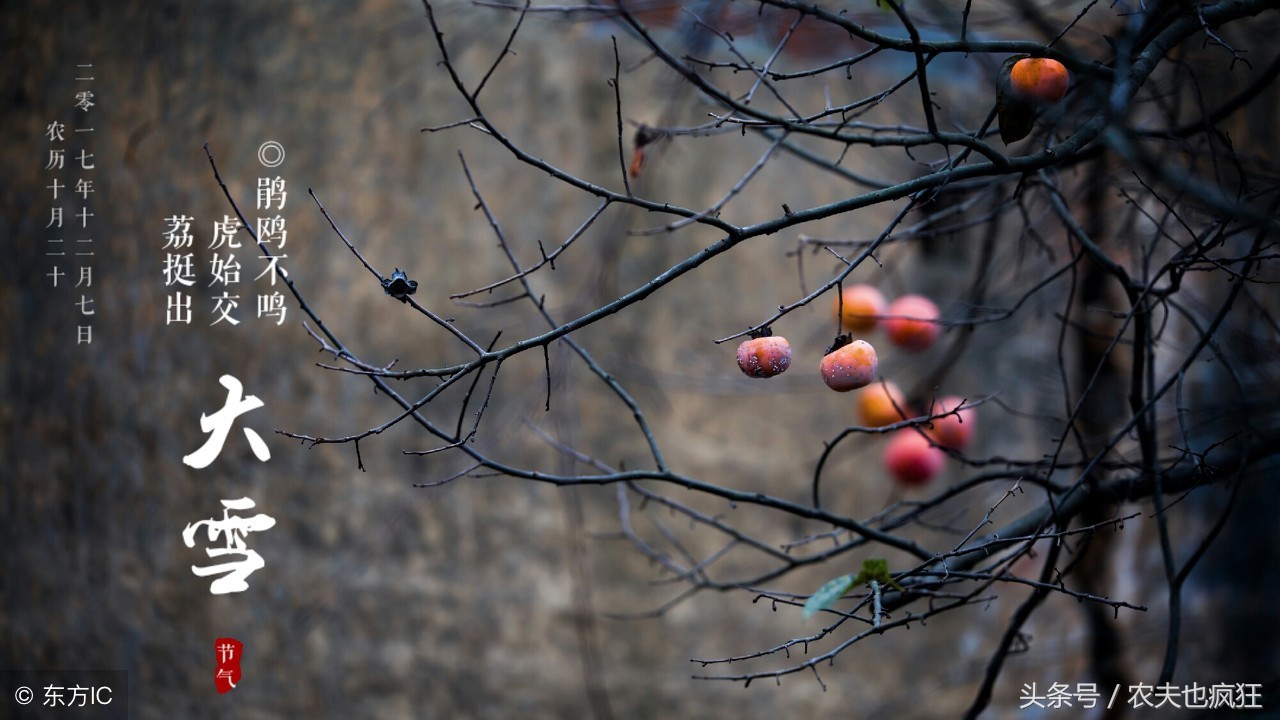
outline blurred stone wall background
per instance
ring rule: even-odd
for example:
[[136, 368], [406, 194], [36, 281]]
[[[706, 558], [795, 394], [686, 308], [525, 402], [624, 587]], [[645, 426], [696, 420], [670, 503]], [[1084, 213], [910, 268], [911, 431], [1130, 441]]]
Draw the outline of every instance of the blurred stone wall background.
[[[418, 459], [400, 452], [436, 446], [406, 425], [361, 442], [362, 473], [350, 445], [305, 447], [270, 430], [338, 436], [380, 424], [396, 411], [360, 377], [325, 371], [293, 301], [283, 326], [257, 320], [209, 326], [208, 299], [191, 326], [165, 326], [162, 276], [164, 217], [194, 215], [199, 276], [206, 282], [211, 223], [229, 211], [201, 150], [205, 142], [249, 217], [259, 176], [288, 181], [286, 267], [323, 320], [365, 360], [408, 368], [457, 362], [469, 355], [452, 337], [386, 296], [330, 230], [305, 190], [312, 187], [337, 223], [384, 274], [399, 266], [421, 283], [417, 299], [483, 343], [502, 330], [504, 343], [541, 331], [540, 319], [523, 304], [496, 311], [453, 306], [447, 296], [510, 274], [463, 178], [460, 151], [525, 264], [569, 235], [596, 203], [515, 162], [498, 146], [466, 128], [428, 135], [418, 130], [469, 115], [444, 74], [420, 2], [378, 0], [362, 3], [10, 2], [1, 16], [4, 128], [0, 284], [4, 557], [0, 625], [6, 668], [128, 668], [134, 717], [603, 717], [913, 717], [936, 717], [968, 704], [998, 630], [1024, 593], [1012, 588], [982, 612], [969, 611], [865, 644], [824, 671], [825, 693], [807, 675], [750, 685], [693, 681], [697, 659], [752, 652], [816, 629], [743, 593], [696, 596], [655, 619], [615, 620], [605, 614], [650, 612], [678, 591], [616, 535], [612, 488], [567, 491], [501, 478], [469, 479], [426, 491], [411, 484], [448, 478], [467, 464], [447, 453]], [[821, 442], [852, 421], [851, 400], [828, 392], [812, 372], [833, 331], [827, 302], [813, 304], [776, 327], [797, 346], [796, 369], [765, 386], [741, 378], [730, 346], [709, 342], [750, 324], [835, 270], [829, 257], [808, 254], [805, 279], [796, 273], [792, 235], [758, 238], [578, 338], [637, 395], [674, 467], [696, 478], [805, 500]], [[540, 157], [613, 188], [618, 185], [610, 28], [535, 16], [482, 98], [506, 131]], [[563, 467], [535, 426], [611, 463], [646, 464], [645, 449], [625, 410], [560, 347], [551, 413], [544, 412], [543, 358], [534, 352], [505, 363], [477, 443], [517, 464]], [[54, 119], [72, 123], [75, 64], [93, 63], [95, 180], [95, 338], [91, 347], [74, 345], [74, 295], [48, 287], [44, 241], [48, 216], [45, 126]], [[628, 239], [621, 231], [667, 220], [614, 209], [534, 286], [563, 320], [596, 292], [624, 292], [718, 238], [706, 230]], [[977, 397], [995, 391], [1026, 412], [1059, 410], [1051, 362], [1056, 298], [1044, 297], [1009, 323], [974, 330], [992, 351], [951, 370], [946, 391]], [[216, 514], [220, 498], [250, 496], [278, 525], [249, 539], [267, 562], [244, 593], [214, 597], [189, 568], [204, 559], [180, 541], [184, 525]], [[767, 147], [733, 135], [674, 146], [647, 170], [646, 191], [696, 208], [714, 201]], [[1020, 683], [1080, 679], [1075, 603], [1052, 599], [1027, 631], [1050, 639], [1011, 659], [992, 716], [1012, 717]], [[973, 252], [922, 262], [912, 248], [889, 250], [854, 276], [893, 292], [935, 290], [944, 309], [963, 300]], [[219, 375], [231, 373], [266, 404], [239, 422], [264, 434], [274, 457], [257, 462], [236, 430], [215, 465], [197, 472], [180, 461], [203, 442], [198, 416], [223, 404]], [[854, 190], [774, 162], [730, 209], [739, 224], [836, 199]], [[473, 85], [498, 51], [515, 16], [450, 0], [438, 6], [452, 54]], [[880, 446], [874, 439], [847, 451], [827, 472], [826, 503], [863, 518], [897, 496], [875, 469]], [[654, 62], [622, 77], [626, 118], [657, 121], [672, 91]], [[1046, 432], [1027, 421], [986, 412], [980, 452], [1014, 455]], [[213, 693], [213, 639], [222, 635], [246, 642], [243, 685], [225, 697]], [[878, 208], [804, 228], [812, 235], [870, 239], [897, 207]], [[1159, 658], [1161, 617], [1127, 618], [1136, 662]], [[987, 91], [993, 67], [937, 67], [957, 93]], [[707, 503], [782, 541], [815, 529]], [[927, 359], [882, 352], [885, 375], [908, 383], [934, 370]], [[898, 179], [915, 170], [906, 158], [851, 154], [850, 166]], [[847, 568], [823, 568], [787, 579], [788, 590], [803, 594]], [[255, 155], [266, 140], [280, 141], [288, 156], [278, 170], [264, 170]], [[1163, 588], [1121, 583], [1131, 601], [1158, 604]], [[947, 521], [973, 521], [1000, 494], [994, 489]], [[999, 256], [993, 277], [1018, 277], [1029, 258]], [[460, 393], [444, 394], [431, 416], [449, 425]], [[1118, 578], [1148, 562], [1139, 553], [1118, 562]], [[246, 282], [260, 270], [253, 252], [240, 251]], [[621, 36], [624, 65], [644, 56]], [[693, 537], [690, 548], [710, 553], [719, 540]], [[687, 94], [686, 122], [706, 112]], [[884, 78], [853, 79], [869, 95]]]

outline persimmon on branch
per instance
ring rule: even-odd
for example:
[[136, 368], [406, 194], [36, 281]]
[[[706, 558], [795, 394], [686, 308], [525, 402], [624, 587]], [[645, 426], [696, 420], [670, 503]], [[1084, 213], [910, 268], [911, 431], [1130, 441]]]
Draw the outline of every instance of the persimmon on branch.
[[[1205, 5], [1153, 1], [1132, 13], [1113, 38], [1082, 37], [1081, 21], [1100, 6], [1092, 2], [1061, 26], [1029, 10], [1028, 23], [1051, 42], [997, 39], [964, 7], [882, 0], [852, 13], [797, 0], [754, 0], [752, 5], [778, 13], [783, 31], [759, 65], [725, 27], [681, 4], [682, 38], [704, 33], [699, 48], [718, 47], [724, 56], [690, 57], [680, 45], [659, 40], [639, 3], [521, 6], [478, 3], [480, 11], [514, 19], [498, 53], [469, 85], [447, 41], [447, 20], [430, 0], [423, 0], [427, 23], [440, 53], [439, 71], [467, 106], [467, 116], [422, 130], [481, 133], [520, 163], [596, 200], [551, 251], [537, 241], [538, 260], [524, 264], [461, 153], [461, 175], [510, 269], [485, 284], [448, 295], [414, 296], [407, 279], [370, 263], [313, 194], [318, 210], [375, 283], [453, 338], [461, 358], [448, 365], [400, 370], [364, 359], [315, 313], [297, 286], [277, 269], [310, 321], [306, 329], [334, 362], [320, 368], [365, 376], [397, 409], [375, 426], [334, 437], [279, 431], [306, 444], [352, 444], [361, 469], [360, 443], [402, 422], [413, 422], [439, 445], [408, 454], [455, 454], [466, 459], [463, 471], [421, 485], [434, 486], [489, 474], [559, 486], [609, 485], [615, 487], [620, 535], [684, 587], [654, 615], [703, 591], [741, 590], [777, 605], [806, 606], [829, 623], [814, 634], [735, 656], [694, 661], [708, 668], [771, 661], [772, 667], [706, 677], [741, 681], [813, 673], [862, 640], [992, 599], [1007, 584], [1032, 588], [997, 642], [970, 716], [981, 712], [1025, 622], [1052, 593], [1121, 611], [1147, 608], [1069, 584], [1093, 538], [1120, 529], [1136, 505], [1156, 520], [1172, 618], [1161, 682], [1169, 682], [1177, 656], [1179, 592], [1191, 570], [1227, 521], [1230, 505], [1182, 564], [1173, 555], [1165, 522], [1174, 498], [1213, 484], [1228, 484], [1233, 498], [1253, 466], [1280, 450], [1280, 431], [1264, 423], [1223, 434], [1189, 422], [1182, 389], [1198, 360], [1216, 357], [1242, 398], [1250, 382], [1220, 335], [1232, 315], [1263, 306], [1251, 293], [1273, 265], [1280, 181], [1223, 141], [1213, 124], [1245, 108], [1280, 72], [1276, 58], [1245, 89], [1212, 109], [1200, 100], [1197, 118], [1149, 84], [1176, 49], [1199, 40], [1220, 47], [1233, 66], [1251, 56], [1225, 41], [1223, 29], [1274, 8], [1269, 0], [1227, 0]], [[874, 433], [917, 433], [935, 446], [934, 427], [982, 405], [1014, 412], [996, 392], [919, 415], [899, 406], [900, 423], [842, 428], [815, 455], [809, 503], [732, 487], [729, 478], [694, 478], [669, 464], [645, 412], [623, 382], [574, 336], [584, 328], [605, 323], [747, 241], [894, 201], [903, 203], [883, 227], [860, 239], [801, 237], [793, 254], [807, 288], [803, 257], [821, 251], [837, 268], [747, 329], [711, 339], [720, 344], [762, 330], [821, 298], [837, 297], [853, 271], [888, 247], [965, 230], [985, 232], [967, 313], [938, 319], [939, 326], [959, 328], [921, 392], [934, 393], [954, 363], [969, 352], [967, 329], [1010, 320], [1028, 304], [1069, 283], [1057, 319], [1063, 430], [1033, 458], [972, 456], [954, 446], [943, 449], [969, 476], [922, 499], [899, 502], [860, 519], [823, 507], [819, 488], [828, 460], [847, 439]], [[704, 209], [650, 196], [628, 176], [644, 162], [625, 162], [623, 71], [616, 37], [610, 80], [619, 177], [605, 182], [581, 177], [529, 151], [504, 131], [503, 103], [494, 90], [532, 13], [616, 21], [632, 41], [714, 105], [702, 124], [642, 127], [632, 152], [658, 142], [693, 142], [732, 130], [763, 144], [754, 164]], [[630, 416], [649, 466], [624, 469], [534, 427], [532, 431], [582, 472], [521, 467], [478, 444], [504, 362], [525, 352], [541, 352], [546, 366], [546, 409], [553, 404], [549, 346], [562, 343]], [[675, 233], [695, 225], [712, 229], [720, 238], [614, 299], [558, 316], [529, 282], [581, 253], [581, 240], [610, 209], [624, 206], [671, 218], [636, 235]], [[951, 116], [935, 99], [930, 66], [940, 56], [984, 58], [1019, 54], [1056, 61], [1074, 73], [1071, 109], [1048, 112], [1005, 96], [973, 118]], [[728, 219], [734, 204], [765, 166], [785, 160], [849, 184], [849, 196], [749, 223]], [[872, 95], [810, 110], [788, 88], [819, 77], [841, 78], [895, 55], [910, 58], [911, 70]], [[429, 308], [449, 300], [494, 312], [527, 302], [546, 329], [524, 337], [481, 345], [462, 327]], [[990, 263], [1007, 241], [1001, 229], [1009, 216], [1023, 223], [1013, 242], [1029, 239], [1042, 256], [1033, 278], [1003, 291], [1008, 307], [987, 307]], [[803, 28], [831, 29], [861, 43], [856, 54], [782, 72], [776, 62]], [[929, 150], [922, 173], [905, 181], [873, 177], [843, 166], [850, 148], [911, 155]], [[1104, 333], [1073, 319], [1089, 283], [1114, 282], [1124, 301]], [[699, 506], [708, 498], [767, 517], [805, 519], [806, 534], [782, 540]], [[1091, 427], [1085, 412], [1124, 360], [1127, 415], [1107, 427]], [[933, 515], [964, 501], [991, 505], [976, 525], [941, 528], [951, 541], [921, 542], [913, 531], [937, 527]], [[828, 567], [839, 581], [817, 596], [773, 586], [801, 567]], [[658, 510], [686, 518], [693, 531], [721, 542], [717, 550], [699, 555], [653, 516]], [[1101, 209], [1096, 193], [1115, 165], [1135, 184], [1123, 189], [1130, 213]], [[1220, 273], [1231, 289], [1211, 307], [1184, 291], [1190, 273]], [[1101, 237], [1112, 218], [1125, 228], [1145, 227], [1126, 258]], [[1068, 336], [1097, 341], [1077, 383], [1068, 376]], [[1010, 120], [1028, 121], [1032, 139], [1023, 155], [996, 144]], [[913, 118], [873, 118], [888, 97], [913, 91]], [[1191, 327], [1191, 339], [1173, 350], [1159, 343], [1172, 316]], [[1161, 404], [1175, 407], [1177, 443], [1158, 446]], [[1235, 170], [1233, 185], [1197, 171], [1200, 153]], [[1012, 566], [1049, 540], [1036, 578], [1017, 575]], [[714, 81], [717, 71], [748, 73], [750, 87], [737, 92]], [[1077, 167], [1090, 174], [1094, 187], [1068, 187], [1062, 171]], [[1015, 518], [1004, 501], [1030, 493], [1040, 502]], [[857, 566], [876, 568], [887, 552], [908, 565], [854, 575]], [[653, 522], [660, 540], [648, 539], [632, 522], [641, 513]], [[440, 408], [445, 391], [466, 385], [456, 408]], [[248, 233], [252, 232], [208, 154], [215, 176]], [[470, 299], [508, 288], [515, 294], [489, 304]], [[727, 557], [751, 557], [750, 570], [725, 569]], [[1007, 62], [998, 82], [1005, 89], [1012, 73]], [[1079, 551], [1060, 564], [1062, 547]]]

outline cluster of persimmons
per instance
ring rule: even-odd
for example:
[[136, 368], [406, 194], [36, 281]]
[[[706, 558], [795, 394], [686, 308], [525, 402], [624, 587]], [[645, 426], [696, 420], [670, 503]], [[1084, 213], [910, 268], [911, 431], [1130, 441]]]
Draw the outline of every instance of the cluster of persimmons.
[[[875, 348], [867, 340], [853, 338], [853, 333], [865, 334], [881, 327], [889, 343], [908, 352], [923, 352], [934, 344], [942, 330], [940, 311], [934, 302], [920, 294], [903, 295], [889, 302], [877, 287], [867, 284], [856, 284], [845, 288], [836, 297], [835, 307], [842, 329], [849, 332], [838, 336], [820, 361], [820, 373], [827, 386], [838, 392], [859, 391], [855, 405], [863, 427], [880, 428], [920, 416], [895, 382], [884, 380], [877, 383], [878, 359]], [[944, 395], [922, 416], [943, 415], [923, 424], [893, 430], [883, 452], [883, 466], [894, 479], [908, 488], [926, 484], [942, 469], [947, 453], [941, 448], [964, 449], [973, 431], [973, 408], [956, 411], [964, 399]], [[739, 345], [737, 355], [738, 365], [748, 377], [768, 379], [789, 369], [793, 353], [787, 340], [765, 329]]]
[[[944, 449], [964, 450], [974, 429], [974, 408], [961, 408], [965, 399], [955, 396], [943, 396], [931, 402], [929, 409], [913, 407], [899, 385], [886, 379], [874, 384], [879, 369], [876, 349], [864, 339], [854, 339], [853, 333], [865, 334], [881, 326], [890, 344], [912, 353], [930, 349], [942, 331], [938, 306], [924, 295], [907, 294], [888, 302], [878, 287], [860, 283], [845, 288], [836, 296], [835, 311], [846, 334], [839, 335], [820, 361], [820, 372], [827, 386], [841, 393], [859, 389], [856, 407], [863, 427], [883, 428], [918, 417], [930, 417], [929, 421], [892, 429], [881, 460], [887, 472], [904, 487], [924, 486], [942, 469], [947, 455]], [[1002, 120], [1018, 120], [1019, 113], [1031, 118], [1035, 108], [1056, 103], [1067, 93], [1069, 78], [1066, 68], [1054, 59], [1022, 56], [1007, 60], [1000, 83], [1008, 82], [1009, 97], [1002, 99]], [[788, 341], [765, 328], [740, 344], [736, 355], [740, 369], [751, 378], [769, 378], [788, 370], [793, 355]], [[1029, 126], [1005, 137], [1007, 142], [1025, 135]]]

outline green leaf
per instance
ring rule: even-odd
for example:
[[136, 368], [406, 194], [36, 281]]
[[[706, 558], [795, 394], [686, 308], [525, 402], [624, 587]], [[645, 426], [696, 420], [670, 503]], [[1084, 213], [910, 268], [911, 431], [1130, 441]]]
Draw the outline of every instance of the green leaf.
[[809, 598], [803, 609], [802, 618], [806, 620], [812, 615], [825, 609], [841, 598], [855, 584], [855, 575], [848, 574], [836, 578], [826, 583]]
[[872, 581], [878, 582], [882, 585], [889, 586], [900, 591], [905, 592], [903, 588], [893, 578], [888, 569], [887, 561], [880, 559], [868, 559], [863, 562], [861, 570], [854, 580], [854, 584], [859, 585], [868, 584]]
[[1003, 64], [997, 76], [997, 112], [1002, 141], [1007, 145], [1022, 139], [1029, 135], [1034, 124], [1036, 109], [1032, 103], [1019, 97], [1013, 92], [1010, 79], [1011, 70], [1014, 64], [1029, 55], [1022, 54], [1010, 57]]

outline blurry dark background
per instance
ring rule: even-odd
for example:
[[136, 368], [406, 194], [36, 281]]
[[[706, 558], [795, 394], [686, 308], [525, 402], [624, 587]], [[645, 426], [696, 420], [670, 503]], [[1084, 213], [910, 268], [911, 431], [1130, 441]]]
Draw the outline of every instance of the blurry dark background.
[[[327, 227], [307, 188], [382, 273], [400, 267], [421, 284], [416, 298], [484, 344], [501, 330], [504, 344], [544, 329], [525, 304], [494, 311], [452, 305], [448, 297], [511, 272], [463, 179], [459, 150], [526, 264], [567, 237], [596, 204], [514, 161], [500, 148], [466, 127], [432, 135], [418, 130], [469, 116], [443, 72], [420, 2], [386, 0], [361, 3], [8, 2], [0, 19], [5, 144], [0, 154], [0, 328], [3, 572], [0, 583], [1, 674], [52, 669], [128, 669], [133, 717], [642, 717], [939, 717], [967, 704], [1003, 620], [1025, 593], [1013, 588], [988, 607], [867, 642], [824, 671], [825, 692], [806, 675], [750, 685], [694, 681], [692, 659], [753, 652], [815, 629], [742, 593], [696, 596], [657, 618], [617, 621], [604, 613], [646, 613], [677, 593], [616, 534], [613, 489], [562, 490], [501, 478], [469, 479], [430, 490], [411, 486], [452, 476], [468, 463], [448, 453], [416, 458], [400, 453], [439, 444], [405, 425], [361, 442], [362, 473], [350, 444], [310, 448], [271, 431], [340, 436], [381, 424], [397, 411], [361, 377], [324, 370], [292, 297], [284, 324], [253, 318], [259, 260], [243, 234], [240, 326], [213, 325], [206, 288], [212, 223], [230, 212], [201, 147], [207, 142], [243, 211], [252, 219], [257, 178], [281, 176], [288, 184], [286, 267], [315, 311], [365, 361], [405, 368], [460, 362], [469, 353], [447, 334], [386, 295]], [[808, 277], [797, 275], [794, 234], [758, 239], [579, 337], [637, 395], [674, 467], [694, 477], [805, 501], [820, 443], [851, 422], [851, 399], [825, 391], [812, 372], [833, 328], [825, 301], [788, 317], [784, 331], [797, 349], [796, 370], [764, 387], [737, 374], [731, 345], [708, 342], [751, 324], [835, 271], [829, 257], [808, 255]], [[618, 185], [609, 27], [533, 17], [483, 98], [505, 130], [541, 157], [610, 187]], [[547, 414], [540, 352], [506, 362], [476, 443], [513, 463], [563, 469], [562, 459], [533, 426], [613, 463], [646, 464], [645, 448], [624, 411], [562, 348], [552, 351], [557, 387]], [[94, 343], [75, 344], [76, 292], [49, 286], [47, 124], [78, 126], [76, 64], [93, 64], [93, 135], [66, 143], [93, 152]], [[1028, 413], [1060, 411], [1053, 355], [1056, 298], [1040, 296], [1009, 323], [974, 330], [981, 353], [949, 371], [947, 391], [974, 397], [994, 392]], [[613, 209], [556, 268], [533, 281], [562, 320], [589, 298], [606, 270], [623, 292], [718, 238], [706, 230], [624, 240], [610, 230], [666, 221]], [[220, 499], [248, 496], [278, 524], [247, 539], [266, 561], [243, 593], [215, 597], [189, 567], [207, 560], [180, 540], [186, 524], [217, 515]], [[1080, 682], [1084, 638], [1074, 601], [1051, 599], [1027, 630], [1042, 641], [1011, 661], [990, 714], [1013, 717], [1021, 682]], [[692, 155], [669, 152], [654, 170], [655, 194], [696, 208], [713, 202], [768, 146], [734, 136], [705, 140]], [[929, 289], [950, 312], [964, 299], [974, 253], [922, 259], [910, 248], [891, 248], [855, 276], [897, 293]], [[845, 196], [855, 190], [779, 162], [766, 168], [731, 218], [739, 224]], [[452, 54], [473, 85], [500, 48], [514, 15], [448, 1], [438, 6]], [[198, 279], [193, 324], [165, 326], [164, 218], [193, 215]], [[827, 491], [830, 506], [863, 518], [899, 495], [876, 471], [876, 438], [837, 459]], [[195, 471], [180, 460], [205, 442], [198, 417], [223, 405], [222, 373], [234, 374], [266, 407], [241, 417], [214, 465]], [[1221, 636], [1207, 595], [1190, 594], [1184, 626], [1191, 680], [1253, 682], [1274, 678], [1274, 643], [1255, 676], [1196, 674], [1221, 655], [1200, 639]], [[1115, 596], [1160, 608], [1164, 585], [1152, 581], [1143, 517], [1116, 548]], [[1036, 422], [984, 410], [979, 452], [1014, 455], [1048, 435]], [[1163, 617], [1125, 613], [1127, 655], [1148, 683], [1158, 665]], [[626, 118], [655, 121], [670, 90], [655, 67], [622, 77]], [[805, 233], [863, 240], [876, 234], [896, 208], [874, 208], [805, 228]], [[244, 641], [243, 684], [227, 696], [213, 692], [215, 637]], [[935, 368], [886, 349], [881, 371], [908, 383]], [[1274, 618], [1243, 602], [1253, 637], [1274, 638]], [[1030, 261], [1013, 252], [993, 261], [993, 277], [1019, 277]], [[251, 456], [239, 426], [256, 428], [273, 452], [267, 464]], [[800, 574], [786, 589], [807, 593], [844, 566]], [[904, 180], [883, 157], [852, 155], [854, 167]], [[965, 74], [938, 64], [960, 95], [994, 69]], [[264, 169], [255, 154], [270, 139], [287, 152], [280, 168]], [[432, 416], [450, 427], [460, 394], [448, 393]], [[1255, 517], [1274, 518], [1273, 493], [1254, 498]], [[958, 510], [971, 521], [1004, 489]], [[621, 243], [616, 262], [602, 267], [601, 248]], [[798, 524], [774, 529], [791, 538], [814, 530]], [[627, 65], [644, 56], [620, 38]], [[1274, 570], [1274, 530], [1272, 546], [1254, 545]], [[13, 688], [4, 686], [0, 717], [8, 716]], [[1258, 573], [1259, 592], [1278, 575]]]

